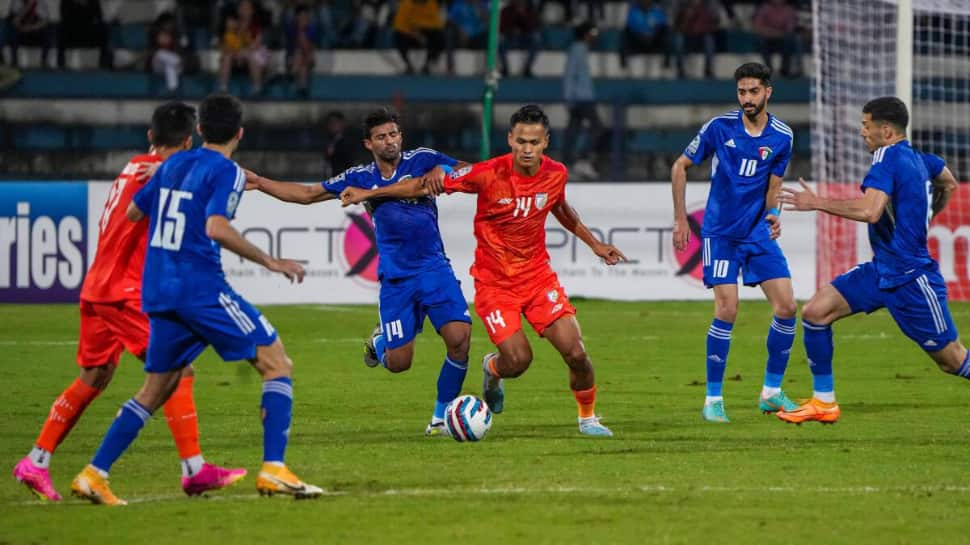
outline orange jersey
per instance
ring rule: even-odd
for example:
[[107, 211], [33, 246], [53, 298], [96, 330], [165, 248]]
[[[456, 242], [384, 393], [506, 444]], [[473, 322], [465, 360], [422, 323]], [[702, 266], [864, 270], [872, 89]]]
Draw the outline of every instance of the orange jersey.
[[524, 285], [534, 279], [540, 279], [551, 272], [546, 244], [545, 227], [546, 219], [552, 208], [565, 198], [567, 171], [565, 165], [543, 156], [538, 173], [530, 177], [514, 172], [511, 153], [453, 171], [445, 180], [445, 192], [477, 193], [478, 197], [474, 228], [477, 245], [474, 262], [470, 272], [477, 281], [492, 285], [515, 287]]
[[161, 162], [161, 157], [153, 154], [144, 154], [132, 158], [112, 185], [99, 224], [99, 238], [95, 257], [82, 286], [81, 299], [90, 302], [112, 302], [130, 300], [141, 301], [141, 282], [147, 239], [148, 221], [130, 222], [125, 215], [134, 194], [148, 181], [147, 175], [139, 173], [152, 163]]

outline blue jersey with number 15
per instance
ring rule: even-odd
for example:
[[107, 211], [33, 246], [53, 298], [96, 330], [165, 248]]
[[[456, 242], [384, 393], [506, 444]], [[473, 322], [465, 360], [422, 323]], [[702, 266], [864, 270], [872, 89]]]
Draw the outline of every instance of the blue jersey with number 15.
[[165, 161], [150, 181], [134, 196], [133, 201], [146, 215], [150, 224], [142, 285], [142, 307], [145, 312], [163, 311], [184, 307], [218, 304], [220, 293], [230, 291], [221, 266], [220, 246], [206, 235], [206, 222], [210, 216], [220, 215], [232, 220], [245, 186], [245, 175], [240, 167], [220, 153], [203, 148], [175, 153]]
[[765, 128], [759, 136], [751, 136], [745, 129], [741, 111], [737, 110], [714, 118], [703, 126], [683, 153], [696, 165], [713, 155], [711, 167], [711, 185], [702, 227], [702, 237], [719, 237], [739, 241], [758, 241], [770, 238], [768, 224], [764, 221], [767, 189], [771, 175], [783, 177], [791, 158], [793, 142], [793, 132], [788, 126], [770, 114]]

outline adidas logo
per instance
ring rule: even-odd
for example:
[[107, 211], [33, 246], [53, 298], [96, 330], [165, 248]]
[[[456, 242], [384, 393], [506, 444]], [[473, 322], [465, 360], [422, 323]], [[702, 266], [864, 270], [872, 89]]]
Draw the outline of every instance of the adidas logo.
[[725, 143], [725, 147], [736, 148], [736, 145], [733, 139], [734, 138], [730, 139]]
[[708, 359], [714, 362], [720, 363], [724, 363], [724, 359], [715, 354], [714, 355], [708, 356]]
[[936, 341], [931, 340], [928, 340], [923, 343], [923, 346], [928, 347], [935, 347], [939, 345], [935, 342]]

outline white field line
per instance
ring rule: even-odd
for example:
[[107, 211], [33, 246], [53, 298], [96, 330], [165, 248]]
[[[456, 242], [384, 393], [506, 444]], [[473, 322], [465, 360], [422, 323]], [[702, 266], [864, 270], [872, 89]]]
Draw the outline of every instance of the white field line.
[[[510, 487], [418, 488], [390, 489], [374, 491], [324, 491], [323, 497], [443, 497], [486, 495], [504, 496], [543, 495], [600, 495], [668, 493], [709, 494], [755, 493], [784, 493], [851, 494], [855, 495], [909, 493], [944, 493], [965, 494], [970, 493], [970, 486], [868, 486], [832, 487], [780, 486], [748, 487], [710, 486], [675, 486], [660, 484], [642, 484], [623, 487], [581, 487], [565, 486], [543, 487]], [[167, 502], [182, 500], [194, 501], [181, 493], [128, 497], [124, 499], [130, 504]], [[255, 493], [205, 496], [202, 501], [235, 502], [244, 502], [260, 500], [260, 496]], [[37, 500], [7, 502], [10, 506], [50, 505], [50, 503]], [[73, 503], [78, 500], [68, 500]]]

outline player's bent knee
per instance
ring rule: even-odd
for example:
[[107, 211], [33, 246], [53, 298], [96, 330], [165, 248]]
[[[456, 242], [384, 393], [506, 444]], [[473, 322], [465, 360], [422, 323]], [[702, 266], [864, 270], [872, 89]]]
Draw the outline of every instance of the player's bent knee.
[[795, 317], [797, 313], [797, 305], [794, 301], [790, 301], [780, 305], [775, 308], [774, 311], [775, 316], [784, 319], [790, 319]]
[[563, 358], [569, 367], [575, 369], [582, 369], [589, 366], [589, 360], [588, 355], [584, 348], [580, 345], [577, 345], [563, 354]]
[[398, 373], [406, 371], [410, 369], [412, 365], [412, 359], [409, 357], [395, 357], [390, 354], [385, 355], [386, 368], [393, 373]]
[[256, 357], [252, 363], [265, 380], [291, 376], [293, 363], [286, 353], [281, 343], [278, 338], [273, 344], [264, 346], [257, 346]]
[[80, 374], [81, 381], [95, 389], [101, 390], [105, 389], [110, 383], [113, 377], [116, 366], [113, 362], [99, 366], [82, 368]]

